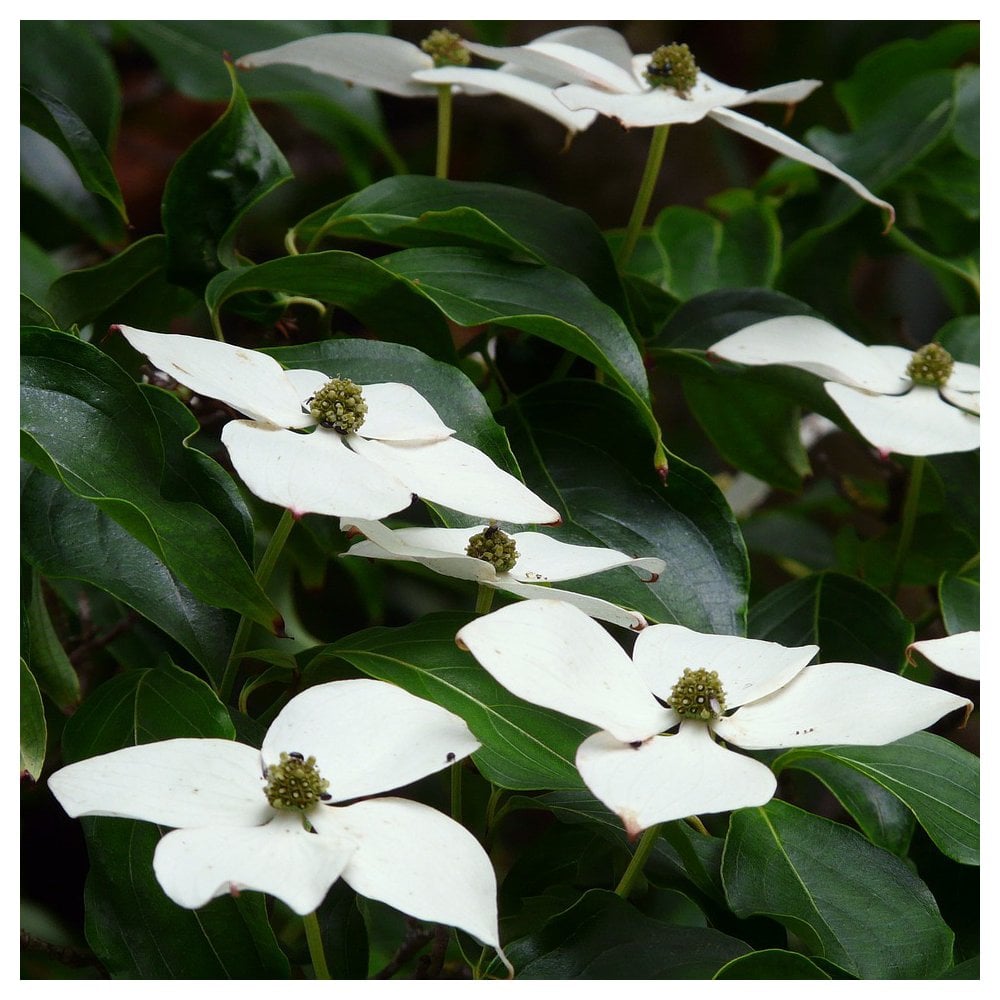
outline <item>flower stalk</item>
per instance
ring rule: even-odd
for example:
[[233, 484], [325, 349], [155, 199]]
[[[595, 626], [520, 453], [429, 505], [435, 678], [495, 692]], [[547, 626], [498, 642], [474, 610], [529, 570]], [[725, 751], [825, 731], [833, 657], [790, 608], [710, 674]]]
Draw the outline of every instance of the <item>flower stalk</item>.
[[451, 84], [437, 85], [438, 128], [437, 135], [436, 164], [435, 176], [440, 179], [447, 179], [448, 174], [450, 151], [453, 97]]
[[912, 541], [919, 503], [919, 497], [926, 460], [921, 457], [915, 457], [912, 464], [903, 509], [900, 535], [895, 553], [888, 591], [890, 598], [895, 600], [901, 585], [904, 563]]
[[314, 970], [315, 980], [328, 980], [332, 978], [326, 961], [318, 919], [315, 911], [306, 915], [302, 918], [310, 955]]
[[614, 891], [621, 899], [627, 899], [633, 890], [639, 877], [660, 833], [662, 824], [655, 824], [644, 831], [630, 862], [618, 885]]
[[632, 256], [646, 217], [661, 167], [670, 128], [669, 124], [654, 126], [644, 170], [623, 241], [618, 254], [618, 267], [623, 269]]

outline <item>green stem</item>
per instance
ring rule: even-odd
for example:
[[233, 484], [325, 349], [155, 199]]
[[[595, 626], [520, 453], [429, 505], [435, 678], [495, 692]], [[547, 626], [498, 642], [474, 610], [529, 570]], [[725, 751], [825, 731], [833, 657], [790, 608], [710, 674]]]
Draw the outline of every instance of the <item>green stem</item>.
[[450, 149], [452, 112], [452, 90], [450, 84], [437, 86], [438, 96], [438, 121], [436, 167], [435, 176], [440, 179], [447, 179]]
[[451, 814], [453, 819], [460, 824], [462, 823], [462, 760], [453, 762], [450, 769], [451, 787]]
[[323, 949], [319, 923], [315, 913], [313, 912], [302, 917], [314, 971], [314, 975], [317, 980], [324, 979], [329, 981], [331, 977]]
[[913, 535], [916, 520], [924, 468], [926, 463], [924, 457], [915, 457], [912, 464], [908, 486], [904, 502], [900, 535], [894, 559], [888, 590], [889, 597], [895, 601], [901, 582], [904, 562], [909, 550]]
[[630, 259], [637, 243], [645, 219], [660, 170], [670, 129], [670, 125], [659, 125], [654, 127], [646, 162], [623, 242], [619, 250], [617, 264], [622, 270]]
[[693, 815], [686, 818], [686, 822], [704, 836], [712, 836], [697, 815]]
[[629, 897], [660, 832], [662, 824], [657, 824], [645, 830], [629, 864], [614, 892], [625, 900]]
[[[285, 509], [278, 523], [255, 571], [255, 579], [263, 590], [269, 579], [282, 549], [294, 523], [295, 519], [291, 511]], [[224, 675], [219, 687], [219, 697], [224, 703], [229, 701], [237, 674], [242, 653], [246, 647], [253, 625], [252, 619], [242, 615], [233, 641]]]
[[494, 594], [494, 588], [481, 583], [478, 586], [477, 598], [475, 612], [478, 615], [487, 613], [491, 610]]

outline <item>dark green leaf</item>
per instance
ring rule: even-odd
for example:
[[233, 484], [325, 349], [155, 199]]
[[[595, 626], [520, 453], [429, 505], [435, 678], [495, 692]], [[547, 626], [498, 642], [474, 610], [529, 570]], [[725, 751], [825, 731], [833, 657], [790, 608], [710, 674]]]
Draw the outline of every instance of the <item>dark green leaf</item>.
[[46, 726], [43, 703], [38, 686], [24, 659], [20, 659], [20, 692], [19, 701], [20, 723], [20, 771], [37, 781], [44, 765], [46, 746]]
[[737, 916], [768, 915], [779, 921], [804, 944], [809, 953], [821, 956], [858, 978], [901, 979], [932, 978], [950, 965], [953, 937], [927, 887], [900, 859], [874, 846], [854, 830], [795, 808], [777, 799], [762, 808], [739, 810], [732, 814], [723, 862], [723, 877], [730, 906]]
[[913, 639], [913, 627], [889, 599], [865, 583], [839, 573], [823, 572], [787, 584], [773, 591], [751, 609], [748, 632], [751, 637], [778, 642], [785, 646], [820, 645], [820, 662], [852, 662], [865, 664], [896, 672], [904, 661], [906, 648]]
[[483, 776], [500, 787], [519, 789], [556, 789], [579, 788], [582, 783], [573, 761], [578, 746], [594, 727], [522, 701], [509, 693], [481, 669], [469, 653], [457, 649], [454, 634], [469, 621], [469, 616], [449, 613], [427, 616], [404, 628], [372, 628], [316, 650], [306, 664], [306, 677], [313, 683], [325, 680], [324, 671], [338, 657], [370, 676], [393, 683], [415, 695], [433, 701], [464, 719], [483, 747], [473, 757]]
[[[249, 893], [238, 899], [219, 898], [195, 912], [181, 908], [165, 897], [152, 872], [153, 852], [163, 831], [154, 825], [130, 820], [91, 817], [83, 820], [91, 866], [85, 890], [87, 941], [114, 977], [151, 979], [288, 978], [289, 967], [268, 925], [263, 894]], [[70, 762], [128, 746], [170, 738], [191, 737], [233, 739], [234, 730], [227, 711], [202, 681], [172, 666], [124, 673], [99, 687], [68, 722], [63, 735], [64, 758]]]
[[955, 360], [976, 365], [980, 365], [980, 316], [962, 316], [951, 320], [942, 326], [935, 337], [936, 341], [946, 348]]
[[382, 266], [410, 280], [416, 289], [433, 301], [450, 320], [464, 326], [495, 323], [519, 329], [552, 342], [588, 360], [615, 381], [642, 416], [655, 440], [659, 441], [659, 429], [651, 412], [647, 379], [641, 355], [624, 322], [612, 309], [599, 300], [579, 279], [555, 268], [502, 260], [482, 252], [456, 248], [408, 249], [379, 259]]
[[726, 963], [750, 950], [743, 942], [711, 929], [670, 925], [643, 915], [630, 904], [611, 892], [595, 889], [585, 894], [574, 906], [553, 918], [538, 932], [511, 944], [506, 950], [520, 979], [709, 979]]
[[953, 134], [956, 145], [968, 156], [978, 160], [980, 153], [980, 78], [979, 67], [967, 66], [961, 69], [957, 75], [956, 112]]
[[911, 809], [918, 821], [941, 851], [956, 861], [967, 864], [979, 864], [979, 759], [950, 741], [926, 732], [919, 732], [888, 745], [879, 747], [827, 747], [790, 750], [777, 759], [773, 766], [777, 772], [786, 766], [810, 770], [813, 760], [834, 761], [863, 775], [885, 788]]
[[806, 957], [794, 952], [785, 951], [778, 949], [765, 949], [735, 959], [719, 970], [713, 978], [717, 980], [807, 980], [811, 979], [828, 980], [832, 978]]
[[942, 614], [947, 632], [951, 634], [980, 630], [980, 583], [978, 571], [969, 571], [943, 574], [939, 582], [939, 597]]
[[346, 309], [384, 340], [414, 347], [433, 357], [450, 361], [456, 359], [451, 334], [440, 312], [407, 282], [375, 262], [354, 253], [329, 251], [276, 259], [254, 267], [235, 270], [218, 275], [206, 289], [206, 302], [218, 327], [220, 310], [235, 295], [261, 290], [286, 295], [306, 296]]
[[[46, 577], [77, 579], [98, 586], [150, 620], [186, 649], [216, 682], [221, 681], [236, 625], [235, 615], [199, 602], [151, 551], [91, 502], [78, 498], [56, 480], [29, 468], [21, 483], [22, 541], [24, 556]], [[52, 692], [55, 701], [64, 703]], [[32, 642], [36, 641], [33, 627]]]
[[357, 238], [407, 247], [459, 245], [494, 251], [515, 260], [549, 264], [579, 277], [605, 302], [626, 316], [625, 298], [608, 246], [592, 220], [585, 213], [529, 191], [496, 184], [458, 181], [410, 175], [387, 178], [348, 198], [313, 213], [294, 228], [295, 239], [313, 250], [324, 237]]
[[[39, 574], [35, 571], [32, 575], [30, 602], [28, 608], [29, 640], [29, 661], [32, 672], [38, 680], [40, 688], [62, 709], [67, 709], [79, 702], [81, 694], [78, 676], [60, 642], [49, 615]], [[22, 490], [22, 526], [22, 554], [30, 560], [30, 542], [26, 540], [25, 520], [31, 519], [33, 512], [24, 511], [24, 493]], [[36, 472], [28, 472], [38, 478], [54, 482]], [[59, 529], [50, 522], [47, 528], [54, 533]]]
[[980, 971], [980, 959], [977, 957], [963, 962], [955, 966], [938, 977], [941, 979], [963, 979], [978, 980], [981, 978]]
[[634, 556], [658, 556], [668, 564], [657, 582], [646, 585], [628, 568], [571, 581], [561, 586], [633, 608], [655, 621], [677, 622], [698, 630], [734, 634], [743, 633], [748, 569], [743, 542], [731, 511], [710, 476], [672, 456], [665, 486], [648, 465], [648, 434], [637, 413], [620, 393], [610, 387], [591, 382], [570, 380], [541, 386], [508, 405], [500, 414], [522, 463], [528, 485], [561, 512], [564, 524], [550, 533], [566, 542], [613, 547]]
[[184, 153], [174, 166], [166, 182], [162, 207], [163, 227], [168, 241], [169, 273], [177, 283], [200, 289], [224, 267], [235, 267], [239, 263], [233, 247], [238, 224], [248, 209], [273, 189], [291, 178], [292, 174], [285, 158], [255, 117], [230, 65], [233, 91], [229, 105], [222, 117]]
[[[828, 530], [823, 525], [798, 513], [781, 508], [753, 513], [741, 524], [744, 537], [749, 552], [768, 555], [778, 560], [790, 560], [794, 563], [812, 570], [819, 570], [836, 562], [836, 551]], [[736, 506], [734, 498], [727, 493], [730, 503]]]
[[[50, 256], [36, 243], [22, 233], [20, 237], [20, 291], [35, 301], [42, 308], [48, 306], [48, 296], [51, 285], [61, 274], [60, 269]], [[45, 323], [36, 325], [49, 325]]]
[[20, 326], [38, 326], [55, 330], [59, 329], [59, 325], [51, 315], [41, 306], [21, 292], [20, 299]]
[[[56, 476], [76, 495], [92, 501], [157, 555], [200, 599], [217, 606], [230, 607], [271, 628], [280, 615], [261, 590], [232, 537], [217, 517], [194, 500], [192, 492], [176, 500], [164, 492], [164, 485], [176, 490], [180, 478], [189, 479], [203, 459], [192, 458], [182, 470], [171, 470], [164, 479], [165, 455], [176, 455], [177, 441], [165, 448], [156, 418], [140, 389], [122, 369], [94, 347], [67, 335], [29, 328], [22, 342], [22, 425], [27, 459], [49, 475]], [[220, 481], [205, 474], [199, 487], [218, 496]]]
[[70, 106], [44, 90], [34, 91], [21, 87], [21, 122], [53, 143], [67, 156], [77, 171], [85, 189], [107, 200], [116, 209], [123, 220], [127, 222], [127, 215], [122, 195], [110, 163], [99, 142]]
[[341, 878], [332, 887], [316, 912], [328, 967], [332, 978], [362, 980], [368, 978], [369, 953], [367, 933], [363, 917], [357, 905], [358, 895]]
[[520, 474], [503, 429], [495, 422], [483, 397], [467, 377], [455, 367], [437, 361], [408, 346], [355, 339], [325, 341], [298, 347], [272, 349], [267, 352], [288, 368], [302, 367], [323, 371], [333, 376], [342, 373], [362, 384], [386, 381], [399, 381], [410, 385], [429, 401], [445, 424], [456, 429], [456, 437], [482, 451], [503, 469], [516, 475]]

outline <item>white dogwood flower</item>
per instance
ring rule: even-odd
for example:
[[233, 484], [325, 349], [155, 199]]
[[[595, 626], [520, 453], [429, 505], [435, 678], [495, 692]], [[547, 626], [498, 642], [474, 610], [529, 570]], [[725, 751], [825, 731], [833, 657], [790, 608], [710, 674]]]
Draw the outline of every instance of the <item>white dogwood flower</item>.
[[648, 625], [643, 615], [599, 598], [548, 587], [548, 583], [575, 579], [623, 566], [630, 566], [645, 576], [647, 582], [654, 582], [665, 567], [664, 561], [654, 557], [635, 558], [614, 549], [565, 543], [538, 532], [516, 532], [509, 535], [494, 525], [482, 525], [466, 528], [411, 527], [393, 530], [378, 522], [341, 519], [341, 528], [346, 531], [354, 528], [366, 537], [345, 554], [372, 558], [417, 562], [441, 574], [472, 581], [526, 598], [548, 597], [565, 600], [592, 617], [638, 630]]
[[469, 67], [460, 49], [472, 47], [456, 37], [452, 49], [458, 61], [433, 57], [435, 32], [428, 38], [424, 47], [390, 36], [355, 32], [342, 32], [309, 37], [293, 41], [271, 49], [248, 54], [237, 60], [237, 67], [251, 69], [274, 65], [300, 66], [320, 74], [402, 97], [437, 97], [439, 86], [452, 85], [453, 91], [472, 96], [498, 94], [509, 97], [542, 112], [574, 132], [587, 128], [597, 116], [593, 111], [571, 111], [553, 95], [552, 86], [518, 73], [498, 73], [494, 70]]
[[565, 602], [540, 600], [511, 605], [464, 626], [455, 638], [503, 685], [521, 698], [594, 724], [601, 730], [582, 742], [575, 761], [585, 783], [597, 797], [622, 819], [630, 837], [657, 823], [696, 815], [765, 804], [776, 790], [775, 776], [764, 763], [725, 748], [719, 741], [751, 751], [823, 744], [882, 745], [918, 731], [952, 710], [970, 705], [965, 699], [868, 666], [851, 663], [808, 664], [819, 650], [816, 646], [787, 648], [772, 642], [698, 633], [677, 625], [653, 625], [639, 633], [631, 659], [601, 626]]
[[907, 658], [911, 663], [915, 662], [914, 653], [918, 653], [934, 665], [948, 672], [966, 679], [978, 681], [981, 675], [980, 660], [980, 631], [968, 631], [939, 638], [914, 642], [907, 649]]
[[890, 452], [914, 457], [974, 450], [980, 446], [979, 393], [980, 367], [956, 361], [938, 344], [930, 344], [915, 352], [891, 345], [865, 346], [821, 319], [809, 316], [783, 316], [753, 324], [710, 346], [708, 355], [750, 366], [785, 365], [805, 370], [829, 380], [823, 386], [861, 435], [886, 456]]
[[501, 47], [467, 44], [471, 52], [521, 69], [566, 83], [555, 90], [555, 97], [572, 111], [591, 110], [616, 119], [625, 127], [650, 127], [674, 124], [692, 124], [707, 118], [782, 155], [826, 173], [849, 186], [857, 195], [888, 213], [891, 222], [895, 215], [892, 205], [870, 192], [865, 186], [824, 157], [782, 133], [732, 109], [755, 102], [793, 104], [805, 98], [822, 84], [817, 80], [798, 80], [750, 92], [717, 81], [690, 62], [691, 77], [678, 79], [670, 74], [670, 61], [691, 59], [684, 45], [663, 46], [653, 54], [633, 55], [624, 37], [609, 29], [588, 29], [604, 33], [602, 45], [583, 46], [571, 37], [555, 39], [547, 35], [523, 46]]
[[558, 523], [561, 515], [477, 449], [455, 439], [429, 403], [413, 387], [395, 382], [358, 386], [349, 380], [306, 369], [285, 370], [269, 355], [212, 340], [172, 334], [159, 334], [121, 326], [121, 333], [158, 368], [200, 395], [221, 400], [252, 419], [229, 421], [221, 433], [234, 467], [249, 489], [260, 498], [285, 507], [297, 516], [310, 513], [377, 519], [410, 506], [413, 495], [475, 516], [501, 518], [517, 523]]
[[459, 927], [498, 949], [495, 871], [476, 839], [459, 824], [427, 805], [395, 797], [369, 798], [441, 770], [480, 747], [462, 720], [440, 707], [378, 680], [339, 680], [309, 688], [288, 702], [271, 725], [260, 749], [222, 739], [174, 739], [130, 747], [68, 765], [50, 776], [49, 788], [70, 816], [109, 816], [142, 820], [175, 828], [159, 841], [153, 858], [154, 873], [169, 898], [182, 907], [199, 908], [215, 897], [247, 889], [268, 892], [302, 915], [314, 912], [339, 877], [365, 897], [376, 899], [417, 918]]

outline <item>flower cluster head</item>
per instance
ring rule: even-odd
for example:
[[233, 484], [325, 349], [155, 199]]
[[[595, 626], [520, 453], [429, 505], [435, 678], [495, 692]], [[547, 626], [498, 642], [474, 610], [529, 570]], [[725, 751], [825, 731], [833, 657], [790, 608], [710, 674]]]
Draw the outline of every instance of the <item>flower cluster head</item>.
[[460, 927], [497, 949], [496, 880], [490, 861], [474, 837], [455, 821], [426, 805], [396, 797], [373, 797], [439, 771], [476, 750], [479, 745], [462, 720], [443, 709], [384, 682], [364, 679], [333, 682], [306, 689], [283, 708], [268, 730], [261, 749], [222, 739], [176, 739], [134, 746], [71, 764], [52, 774], [48, 785], [69, 816], [120, 816], [175, 828], [158, 842], [152, 865], [163, 891], [180, 907], [199, 908], [215, 897], [249, 889], [271, 893], [301, 915], [315, 911], [338, 877], [367, 898], [377, 899], [418, 918]]
[[286, 507], [296, 515], [314, 513], [376, 519], [408, 507], [414, 495], [474, 516], [502, 518], [517, 523], [559, 523], [560, 514], [476, 449], [456, 439], [428, 402], [411, 387], [397, 382], [359, 386], [347, 378], [304, 369], [286, 370], [266, 354], [196, 337], [154, 333], [123, 326], [118, 328], [135, 349], [145, 354], [155, 366], [198, 394], [221, 400], [252, 419], [229, 421], [221, 434], [234, 467], [249, 489], [261, 499]]
[[508, 534], [494, 525], [481, 525], [468, 528], [437, 528], [415, 527], [391, 529], [378, 522], [342, 519], [341, 526], [344, 531], [356, 530], [366, 538], [352, 546], [347, 555], [381, 559], [417, 562], [441, 574], [478, 582], [524, 598], [558, 598], [573, 604], [592, 617], [637, 630], [647, 625], [644, 615], [605, 600], [576, 592], [552, 588], [548, 584], [587, 576], [622, 566], [630, 566], [649, 583], [654, 582], [665, 567], [663, 560], [655, 557], [634, 558], [615, 549], [570, 544], [541, 533], [527, 531]]
[[561, 601], [535, 600], [507, 607], [467, 624], [456, 638], [506, 688], [522, 698], [594, 724], [601, 729], [581, 743], [575, 759], [582, 778], [596, 796], [621, 818], [631, 837], [657, 823], [690, 816], [765, 804], [775, 792], [776, 778], [767, 766], [724, 745], [756, 750], [827, 744], [882, 745], [924, 728], [957, 708], [972, 708], [968, 700], [859, 663], [811, 663], [818, 646], [787, 648], [772, 642], [699, 633], [677, 625], [652, 625], [638, 635], [631, 659], [601, 627], [577, 609]]
[[954, 361], [942, 345], [931, 343], [914, 352], [895, 346], [865, 346], [823, 320], [809, 316], [786, 316], [759, 322], [730, 335], [709, 348], [709, 355], [746, 365], [788, 365], [828, 379], [823, 386], [858, 432], [883, 454], [925, 456], [973, 450], [980, 446], [979, 366]]

